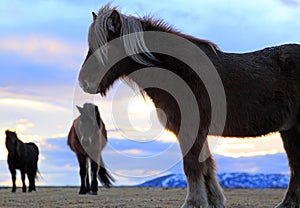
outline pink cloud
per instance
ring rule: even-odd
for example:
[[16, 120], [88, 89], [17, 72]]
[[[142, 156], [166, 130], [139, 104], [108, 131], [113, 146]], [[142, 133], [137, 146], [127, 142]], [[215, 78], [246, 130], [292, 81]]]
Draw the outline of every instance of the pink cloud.
[[30, 60], [39, 64], [56, 65], [69, 68], [76, 69], [76, 70], [80, 67], [83, 57], [85, 57], [86, 49], [84, 44], [73, 43], [64, 41], [64, 40], [52, 37], [42, 36], [34, 36], [20, 37], [16, 36], [14, 37], [4, 37], [0, 39], [0, 53], [13, 53]]

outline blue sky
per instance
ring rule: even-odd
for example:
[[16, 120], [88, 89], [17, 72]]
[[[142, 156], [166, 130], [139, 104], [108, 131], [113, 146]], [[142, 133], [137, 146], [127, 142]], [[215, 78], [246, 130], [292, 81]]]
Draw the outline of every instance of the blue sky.
[[[39, 183], [49, 185], [54, 184], [59, 176], [65, 178], [61, 183], [72, 185], [78, 181], [78, 169], [75, 156], [65, 145], [66, 137], [73, 119], [78, 115], [73, 105], [84, 101], [74, 100], [74, 92], [77, 92], [76, 79], [87, 50], [87, 31], [92, 19], [91, 12], [96, 11], [108, 1], [98, 0], [85, 1], [73, 0], [37, 0], [33, 1], [9, 0], [1, 0], [0, 5], [0, 136], [3, 140], [0, 144], [0, 156], [1, 164], [0, 185], [7, 184], [10, 179], [5, 162], [6, 156], [6, 150], [4, 144], [4, 131], [9, 128], [17, 131], [23, 141], [35, 141], [41, 149], [41, 170], [44, 174], [44, 180]], [[112, 5], [119, 5], [123, 13], [141, 16], [151, 14], [156, 17], [160, 17], [184, 33], [215, 42], [223, 51], [232, 52], [246, 52], [260, 49], [265, 47], [288, 43], [300, 43], [300, 4], [298, 0], [258, 0], [248, 1], [230, 0], [226, 1], [218, 0], [191, 0], [183, 1], [179, 0], [161, 1], [115, 0]], [[109, 137], [115, 138], [109, 145], [104, 155], [106, 162], [112, 164], [111, 168], [121, 180], [120, 184], [128, 184], [138, 181], [129, 177], [121, 177], [129, 174], [136, 176], [162, 174], [166, 172], [174, 162], [179, 162], [180, 154], [176, 147], [170, 149], [174, 142], [172, 135], [166, 132], [161, 134], [156, 144], [151, 134], [141, 136], [145, 140], [154, 141], [154, 145], [147, 145], [144, 149], [134, 136], [136, 132], [151, 127], [150, 116], [154, 109], [151, 103], [146, 103], [128, 87], [121, 82], [117, 82], [106, 98], [90, 96], [100, 107], [101, 114], [108, 128]], [[256, 140], [246, 140], [228, 139], [219, 141], [215, 154], [232, 157], [263, 155], [283, 152], [280, 137], [276, 134]], [[148, 154], [156, 155], [162, 152], [166, 153], [162, 164], [167, 168], [153, 165], [148, 169], [138, 164], [128, 164], [124, 167], [125, 160], [117, 156], [143, 157]], [[118, 127], [111, 114], [111, 102], [113, 98], [120, 108], [127, 108], [135, 128], [131, 129]], [[115, 99], [113, 94], [120, 90], [124, 96]], [[63, 173], [59, 172], [62, 165], [69, 171]], [[166, 150], [155, 149], [163, 143]], [[123, 140], [133, 139], [137, 145]], [[61, 160], [52, 159], [56, 153]], [[122, 149], [116, 154], [111, 150]]]

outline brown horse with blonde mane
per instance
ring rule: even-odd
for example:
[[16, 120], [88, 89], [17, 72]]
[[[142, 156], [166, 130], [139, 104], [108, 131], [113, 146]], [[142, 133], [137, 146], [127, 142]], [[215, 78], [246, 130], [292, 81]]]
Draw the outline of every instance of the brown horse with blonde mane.
[[[107, 134], [106, 130], [105, 125], [102, 120], [97, 106], [93, 104], [89, 103], [85, 103], [82, 108], [77, 106], [77, 108], [81, 114], [74, 120], [69, 133], [67, 142], [72, 151], [74, 151], [77, 157], [80, 169], [81, 184], [79, 194], [85, 194], [90, 193], [96, 195], [98, 191], [98, 184], [97, 177], [104, 186], [109, 188], [113, 179], [109, 174], [104, 166], [102, 159], [101, 153], [107, 142]], [[89, 167], [88, 160], [90, 160], [91, 166], [91, 186], [89, 179]]]
[[[185, 143], [193, 142], [190, 148], [183, 154], [184, 168], [188, 183], [186, 199], [182, 208], [206, 208], [211, 207], [218, 208], [225, 207], [225, 198], [216, 177], [215, 164], [206, 142], [207, 134], [235, 137], [261, 136], [273, 132], [280, 132], [288, 158], [291, 173], [289, 186], [282, 202], [278, 204], [276, 208], [283, 208], [300, 207], [300, 76], [300, 45], [290, 44], [272, 47], [249, 53], [239, 54], [221, 52], [216, 45], [210, 42], [180, 33], [160, 20], [149, 17], [139, 18], [122, 14], [118, 9], [105, 5], [97, 14], [93, 13], [93, 21], [90, 27], [88, 36], [89, 46], [89, 51], [81, 69], [78, 80], [81, 87], [85, 92], [94, 94], [99, 93], [104, 96], [112, 84], [119, 79], [128, 78], [138, 85], [141, 91], [149, 96], [157, 108], [164, 112], [166, 119], [166, 128], [177, 135], [181, 148], [185, 148]], [[211, 113], [215, 110], [211, 104], [210, 95], [203, 81], [188, 65], [174, 57], [161, 53], [149, 51], [143, 34], [150, 31], [161, 32], [177, 36], [190, 42], [207, 56], [219, 75], [223, 85], [225, 95], [226, 111], [225, 123], [221, 133], [211, 132], [214, 118], [219, 116]], [[146, 81], [160, 80], [164, 78], [166, 82], [170, 77], [155, 76], [155, 67], [162, 68], [181, 78], [191, 90], [197, 102], [197, 109], [191, 108], [181, 109], [173, 96], [166, 90], [153, 87], [147, 87]], [[131, 76], [132, 73], [141, 72], [146, 67], [154, 72], [148, 74], [148, 80], [137, 76]], [[114, 54], [124, 53], [128, 56], [111, 65], [105, 64], [114, 58]], [[191, 133], [191, 127], [196, 119], [201, 119], [194, 139]], [[186, 113], [190, 116], [190, 124], [182, 123], [181, 116]], [[199, 160], [202, 149], [209, 154], [205, 160]], [[117, 40], [121, 46], [117, 48], [110, 47], [109, 43]], [[202, 60], [195, 53], [189, 56], [195, 61]], [[159, 40], [150, 44], [164, 45], [166, 40]], [[169, 50], [181, 50], [181, 47], [174, 44]], [[183, 52], [189, 55], [189, 50]], [[205, 64], [200, 61], [199, 66]], [[105, 66], [110, 69], [105, 71]], [[186, 96], [183, 91], [181, 96]], [[181, 128], [183, 133], [178, 132]], [[173, 85], [175, 90], [177, 85]]]

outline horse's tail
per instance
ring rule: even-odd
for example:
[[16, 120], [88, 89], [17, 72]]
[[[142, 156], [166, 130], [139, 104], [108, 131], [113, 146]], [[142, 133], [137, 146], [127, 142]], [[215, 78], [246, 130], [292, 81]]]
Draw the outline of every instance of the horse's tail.
[[36, 172], [35, 179], [39, 180], [37, 179], [42, 178], [43, 181], [43, 179], [42, 174], [40, 172], [38, 168], [38, 163], [36, 166]]
[[41, 177], [43, 181], [43, 179], [42, 174], [40, 172], [38, 168], [37, 166], [36, 171], [35, 179], [38, 180], [39, 180]]
[[108, 173], [105, 167], [100, 167], [99, 171], [98, 172], [98, 176], [101, 183], [101, 184], [107, 188], [110, 188], [112, 184], [112, 182], [114, 182], [115, 181], [113, 177]]

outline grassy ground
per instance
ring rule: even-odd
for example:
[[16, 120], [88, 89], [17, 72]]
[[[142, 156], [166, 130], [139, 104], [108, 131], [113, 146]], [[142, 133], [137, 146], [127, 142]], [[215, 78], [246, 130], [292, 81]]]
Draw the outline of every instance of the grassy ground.
[[[158, 188], [131, 188], [120, 187], [108, 189], [100, 188], [97, 196], [89, 195], [78, 195], [79, 187], [37, 187], [37, 192], [29, 193], [22, 193], [20, 188], [18, 188], [16, 193], [11, 193], [9, 188], [0, 188], [0, 207], [65, 207], [94, 207], [117, 208], [136, 208], [140, 207], [151, 208], [177, 208], [181, 206], [185, 199], [186, 189], [176, 189], [172, 188], [168, 189]], [[226, 189], [225, 194], [227, 198], [227, 208], [268, 208], [273, 207], [280, 202], [285, 190], [281, 189], [267, 189], [263, 190], [255, 189]]]

